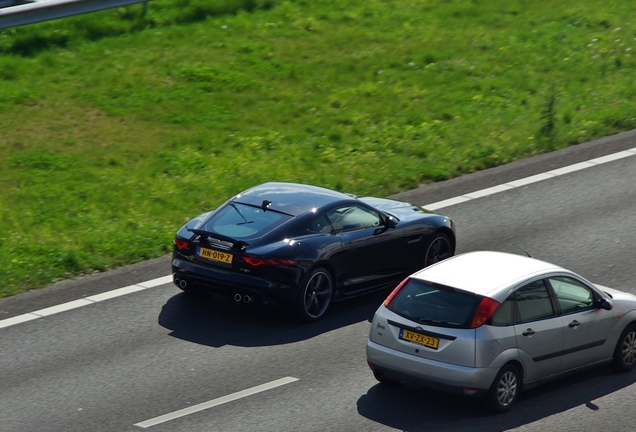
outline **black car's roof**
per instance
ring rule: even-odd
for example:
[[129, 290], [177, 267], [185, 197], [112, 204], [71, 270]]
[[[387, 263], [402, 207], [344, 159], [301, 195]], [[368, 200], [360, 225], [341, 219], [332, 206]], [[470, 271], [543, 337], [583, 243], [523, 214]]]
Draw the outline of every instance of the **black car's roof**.
[[270, 182], [252, 187], [234, 197], [231, 201], [257, 206], [265, 206], [270, 209], [290, 214], [296, 216], [321, 207], [339, 202], [355, 200], [353, 197], [347, 194], [316, 186], [302, 184], [281, 182]]

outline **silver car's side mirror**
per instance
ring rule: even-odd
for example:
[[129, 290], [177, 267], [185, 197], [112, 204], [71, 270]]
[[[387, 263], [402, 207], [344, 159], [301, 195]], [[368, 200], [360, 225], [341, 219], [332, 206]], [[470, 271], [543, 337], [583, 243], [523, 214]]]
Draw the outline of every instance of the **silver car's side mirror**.
[[600, 300], [600, 304], [599, 304], [601, 308], [609, 311], [610, 310], [613, 308], [613, 305], [611, 301], [603, 298], [603, 299]]

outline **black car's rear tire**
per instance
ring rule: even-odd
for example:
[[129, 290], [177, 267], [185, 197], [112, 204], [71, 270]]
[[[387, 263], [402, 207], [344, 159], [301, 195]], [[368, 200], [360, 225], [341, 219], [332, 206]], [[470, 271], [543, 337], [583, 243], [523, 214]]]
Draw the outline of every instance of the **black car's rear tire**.
[[497, 413], [507, 412], [517, 400], [521, 389], [521, 375], [518, 368], [512, 364], [506, 364], [498, 373], [487, 395], [486, 400], [491, 410]]
[[451, 241], [448, 235], [440, 232], [433, 234], [431, 241], [428, 243], [423, 260], [422, 267], [426, 267], [443, 260], [452, 256], [454, 252]]
[[299, 291], [296, 304], [297, 311], [301, 318], [306, 321], [315, 321], [320, 319], [326, 312], [331, 302], [333, 295], [333, 282], [329, 271], [323, 268], [317, 268], [308, 273]]
[[628, 325], [622, 333], [616, 345], [613, 357], [612, 368], [618, 372], [626, 372], [632, 370], [636, 365], [636, 324], [633, 323]]

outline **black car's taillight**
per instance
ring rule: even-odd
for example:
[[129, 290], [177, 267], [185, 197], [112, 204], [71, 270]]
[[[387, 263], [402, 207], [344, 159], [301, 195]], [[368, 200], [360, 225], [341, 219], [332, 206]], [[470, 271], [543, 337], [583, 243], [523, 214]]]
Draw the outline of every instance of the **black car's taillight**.
[[174, 243], [178, 249], [187, 249], [190, 245], [190, 241], [188, 240], [176, 237], [174, 240]]
[[247, 256], [243, 256], [242, 260], [248, 264], [255, 267], [265, 265], [275, 266], [278, 265], [294, 265], [297, 263], [293, 260], [289, 259], [267, 258], [253, 257]]

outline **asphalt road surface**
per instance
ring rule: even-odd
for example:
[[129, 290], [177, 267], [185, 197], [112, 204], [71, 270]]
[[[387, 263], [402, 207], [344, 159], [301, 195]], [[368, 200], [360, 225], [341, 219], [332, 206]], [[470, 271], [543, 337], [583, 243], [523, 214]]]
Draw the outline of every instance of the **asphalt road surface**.
[[[503, 415], [488, 415], [477, 401], [403, 385], [391, 389], [377, 384], [367, 366], [364, 351], [371, 315], [388, 293], [380, 293], [335, 305], [322, 322], [302, 325], [274, 309], [250, 307], [207, 297], [189, 298], [168, 282], [169, 256], [148, 262], [63, 283], [0, 301], [0, 432], [43, 431], [295, 431], [506, 431], [632, 431], [636, 420], [636, 371], [616, 376], [606, 367], [599, 367], [526, 392], [515, 408]], [[458, 225], [458, 253], [486, 249], [528, 254], [573, 269], [593, 281], [636, 294], [636, 130], [401, 194], [395, 196], [452, 216]]]

